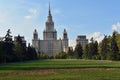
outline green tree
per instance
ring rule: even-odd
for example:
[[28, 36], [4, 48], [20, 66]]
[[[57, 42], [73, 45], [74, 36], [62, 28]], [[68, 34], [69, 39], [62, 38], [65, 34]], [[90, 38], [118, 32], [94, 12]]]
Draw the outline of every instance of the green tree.
[[92, 43], [93, 47], [93, 52], [92, 50], [93, 54], [92, 52], [92, 58], [95, 59], [99, 59], [98, 46], [98, 42], [96, 41], [94, 41], [93, 45]]
[[102, 60], [107, 58], [107, 56], [110, 52], [110, 38], [107, 37], [107, 35], [105, 35], [104, 38], [101, 43], [101, 58]]
[[26, 56], [25, 57], [29, 59], [27, 60], [33, 60], [38, 59], [38, 56], [34, 48], [31, 47], [29, 43], [29, 45], [27, 49]]
[[13, 43], [11, 33], [9, 28], [8, 30], [4, 38], [5, 38], [5, 40], [0, 42], [0, 52], [1, 62], [12, 62], [13, 60], [13, 55], [14, 57], [13, 52]]
[[110, 56], [112, 57], [109, 57], [113, 60], [118, 60], [118, 57], [116, 56], [119, 56], [119, 50], [116, 39], [116, 32], [113, 32], [112, 38], [111, 41], [111, 55]]
[[87, 45], [89, 44], [85, 45], [83, 52], [84, 50], [83, 55], [82, 57], [85, 59], [89, 59], [89, 45]]
[[69, 47], [68, 50], [67, 55], [68, 53], [68, 58], [74, 58], [74, 55], [73, 48]]
[[91, 59], [92, 59], [92, 57], [94, 53], [94, 43], [93, 36], [90, 41], [92, 42], [90, 44], [89, 42], [89, 46], [88, 50], [89, 48], [88, 53], [88, 58]]
[[27, 50], [26, 43], [24, 43], [21, 36], [19, 34], [16, 39], [16, 42], [13, 43], [18, 44], [22, 47], [20, 47], [22, 53], [20, 54], [23, 56], [23, 60], [26, 60], [27, 55], [26, 57], [27, 53]]
[[116, 32], [113, 32], [111, 43], [111, 49], [112, 53], [117, 54], [119, 53], [119, 50], [116, 39]]
[[97, 58], [98, 54], [98, 42], [96, 40], [95, 42], [92, 36], [91, 41], [91, 43], [87, 44], [89, 45], [85, 47], [89, 49], [85, 49], [87, 50], [87, 55], [88, 57], [86, 58], [93, 59], [99, 59]]
[[6, 54], [4, 48], [4, 42], [2, 41], [0, 41], [0, 63], [6, 63]]
[[12, 42], [12, 37], [10, 29], [8, 29], [7, 34], [5, 36], [5, 42], [10, 42], [8, 43]]
[[98, 42], [96, 40], [94, 43], [94, 49], [93, 47], [94, 50], [93, 55], [98, 55]]
[[57, 59], [66, 59], [67, 57], [67, 53], [63, 52], [58, 53], [55, 57]]
[[20, 44], [16, 42], [14, 45], [13, 49], [15, 56], [14, 60], [17, 61], [23, 61], [24, 56], [23, 53], [24, 52], [22, 48], [21, 44]]
[[12, 62], [13, 60], [14, 55], [13, 52], [13, 44], [12, 37], [10, 29], [9, 28], [6, 34], [5, 39], [5, 40], [3, 45], [5, 54], [6, 56], [6, 62]]
[[4, 44], [4, 48], [6, 56], [6, 62], [13, 62], [13, 57], [15, 57], [14, 53], [13, 52], [13, 48], [14, 44], [11, 42], [5, 42]]
[[43, 52], [38, 52], [38, 58], [41, 59], [48, 59], [50, 57], [48, 55]]
[[80, 43], [76, 45], [74, 52], [77, 58], [81, 59], [83, 54], [83, 49]]

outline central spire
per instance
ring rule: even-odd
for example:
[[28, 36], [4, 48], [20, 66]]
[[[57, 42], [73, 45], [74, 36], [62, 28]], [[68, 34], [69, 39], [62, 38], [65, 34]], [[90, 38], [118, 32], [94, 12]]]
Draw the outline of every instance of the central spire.
[[45, 24], [46, 24], [46, 29], [44, 31], [44, 35], [43, 33], [44, 39], [45, 40], [57, 40], [57, 32], [54, 28], [54, 23], [52, 19], [51, 11], [50, 7], [50, 3], [49, 1], [48, 9], [48, 13], [47, 20]]
[[49, 17], [51, 14], [50, 5], [50, 1], [49, 4]]
[[47, 22], [53, 22], [51, 12], [50, 5], [50, 1], [49, 4], [49, 9], [47, 19], [46, 23]]

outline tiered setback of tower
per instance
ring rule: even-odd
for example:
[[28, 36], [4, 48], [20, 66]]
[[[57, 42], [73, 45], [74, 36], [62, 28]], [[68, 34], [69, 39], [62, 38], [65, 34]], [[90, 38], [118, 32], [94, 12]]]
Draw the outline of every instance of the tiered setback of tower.
[[58, 40], [57, 39], [57, 32], [55, 28], [54, 30], [54, 22], [53, 22], [50, 8], [50, 4], [49, 7], [49, 9], [46, 23], [46, 27], [44, 31], [43, 32], [43, 40], [38, 39], [38, 33], [36, 29], [34, 31], [33, 36], [32, 45], [36, 50], [38, 52], [43, 52], [49, 55], [53, 55], [60, 52], [65, 51], [66, 52], [69, 45], [68, 44], [68, 39], [67, 32], [64, 28], [63, 34], [63, 38]]

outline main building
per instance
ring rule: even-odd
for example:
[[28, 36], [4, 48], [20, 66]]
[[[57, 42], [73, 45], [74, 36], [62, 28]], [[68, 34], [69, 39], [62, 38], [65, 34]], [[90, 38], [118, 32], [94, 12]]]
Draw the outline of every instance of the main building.
[[46, 24], [45, 22], [46, 27], [44, 31], [43, 32], [43, 40], [38, 39], [38, 33], [36, 29], [34, 30], [33, 34], [32, 45], [36, 50], [38, 52], [43, 52], [49, 55], [53, 55], [60, 52], [65, 51], [65, 53], [69, 45], [68, 44], [69, 39], [68, 41], [68, 36], [66, 30], [67, 29], [64, 29], [62, 37], [63, 38], [58, 40], [57, 37], [57, 32], [55, 28], [54, 27], [54, 21], [53, 23], [50, 7], [50, 3], [49, 5], [49, 9]]

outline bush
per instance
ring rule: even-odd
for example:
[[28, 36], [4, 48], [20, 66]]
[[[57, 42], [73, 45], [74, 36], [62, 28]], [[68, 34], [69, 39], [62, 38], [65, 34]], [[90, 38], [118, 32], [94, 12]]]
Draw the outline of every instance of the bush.
[[48, 59], [49, 58], [48, 55], [44, 54], [46, 53], [40, 52], [38, 53], [39, 59]]
[[92, 58], [92, 59], [99, 60], [101, 59], [101, 56], [99, 55], [94, 55]]
[[67, 57], [67, 53], [63, 52], [59, 53], [54, 57], [57, 59], [66, 59]]

